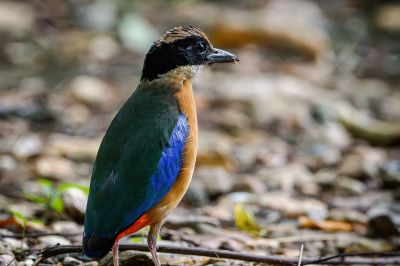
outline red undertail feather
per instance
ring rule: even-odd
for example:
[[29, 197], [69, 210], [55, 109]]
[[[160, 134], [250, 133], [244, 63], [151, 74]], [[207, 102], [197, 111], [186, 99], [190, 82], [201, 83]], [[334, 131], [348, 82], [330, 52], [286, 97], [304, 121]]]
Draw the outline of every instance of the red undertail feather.
[[129, 227], [120, 233], [118, 235], [115, 241], [116, 242], [117, 242], [121, 239], [126, 236], [134, 233], [140, 230], [148, 225], [150, 225], [150, 217], [146, 214], [144, 214], [138, 218], [135, 223], [134, 223]]

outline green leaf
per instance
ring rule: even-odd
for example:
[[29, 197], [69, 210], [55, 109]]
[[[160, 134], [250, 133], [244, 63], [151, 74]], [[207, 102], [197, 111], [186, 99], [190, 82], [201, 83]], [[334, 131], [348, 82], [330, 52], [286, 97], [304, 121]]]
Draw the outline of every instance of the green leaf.
[[30, 219], [29, 222], [32, 223], [37, 224], [44, 225], [44, 221], [37, 219]]
[[130, 237], [130, 242], [138, 244], [140, 244], [144, 242], [144, 238], [142, 237], [132, 237], [131, 239]]
[[15, 218], [16, 218], [22, 221], [22, 222], [25, 226], [28, 221], [28, 219], [21, 213], [15, 210], [11, 209], [9, 209], [9, 210]]
[[49, 198], [52, 193], [53, 193], [54, 189], [54, 183], [50, 180], [42, 178], [37, 181], [38, 183], [39, 184], [44, 188], [45, 192], [45, 193]]
[[47, 203], [48, 199], [45, 197], [36, 196], [36, 195], [29, 193], [25, 193], [25, 197], [30, 201], [36, 203], [43, 204], [43, 205]]
[[241, 230], [251, 234], [260, 235], [262, 229], [260, 225], [258, 225], [252, 213], [244, 208], [243, 204], [239, 203], [235, 206], [234, 212], [235, 224], [237, 228]]
[[58, 212], [58, 213], [62, 213], [64, 210], [64, 204], [62, 198], [58, 195], [54, 197], [53, 198], [50, 203], [51, 210], [52, 209]]
[[89, 194], [89, 187], [85, 186], [81, 184], [71, 183], [63, 183], [59, 185], [56, 190], [57, 190], [57, 192], [61, 194], [63, 192], [68, 189], [72, 188], [76, 188], [82, 191], [87, 195]]

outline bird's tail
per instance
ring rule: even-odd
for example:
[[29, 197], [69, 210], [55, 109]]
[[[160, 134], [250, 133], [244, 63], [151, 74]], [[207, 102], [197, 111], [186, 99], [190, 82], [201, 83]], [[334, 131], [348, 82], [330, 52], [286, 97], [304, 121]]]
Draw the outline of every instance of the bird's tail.
[[89, 257], [92, 258], [100, 258], [105, 256], [110, 250], [115, 242], [116, 236], [102, 237], [95, 235], [96, 234], [92, 234], [90, 235], [84, 235], [83, 240], [83, 249], [84, 255]]

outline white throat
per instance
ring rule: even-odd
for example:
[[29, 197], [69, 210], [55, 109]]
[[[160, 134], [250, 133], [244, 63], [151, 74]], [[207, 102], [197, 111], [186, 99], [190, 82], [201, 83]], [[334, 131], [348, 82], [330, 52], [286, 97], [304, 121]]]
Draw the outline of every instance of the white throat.
[[180, 79], [184, 80], [188, 79], [192, 79], [200, 74], [203, 69], [204, 69], [204, 65], [189, 65], [185, 66], [180, 66], [163, 74], [159, 76], [159, 79], [169, 79], [167, 80], [176, 79]]

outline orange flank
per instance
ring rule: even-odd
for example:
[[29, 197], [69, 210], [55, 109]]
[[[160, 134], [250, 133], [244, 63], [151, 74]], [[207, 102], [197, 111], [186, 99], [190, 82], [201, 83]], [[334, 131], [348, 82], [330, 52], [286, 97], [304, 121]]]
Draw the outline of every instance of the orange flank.
[[118, 235], [114, 243], [118, 243], [118, 241], [124, 237], [134, 233], [140, 230], [148, 225], [150, 225], [150, 219], [148, 215], [146, 214], [144, 214], [138, 218], [133, 224], [126, 229], [120, 233]]

